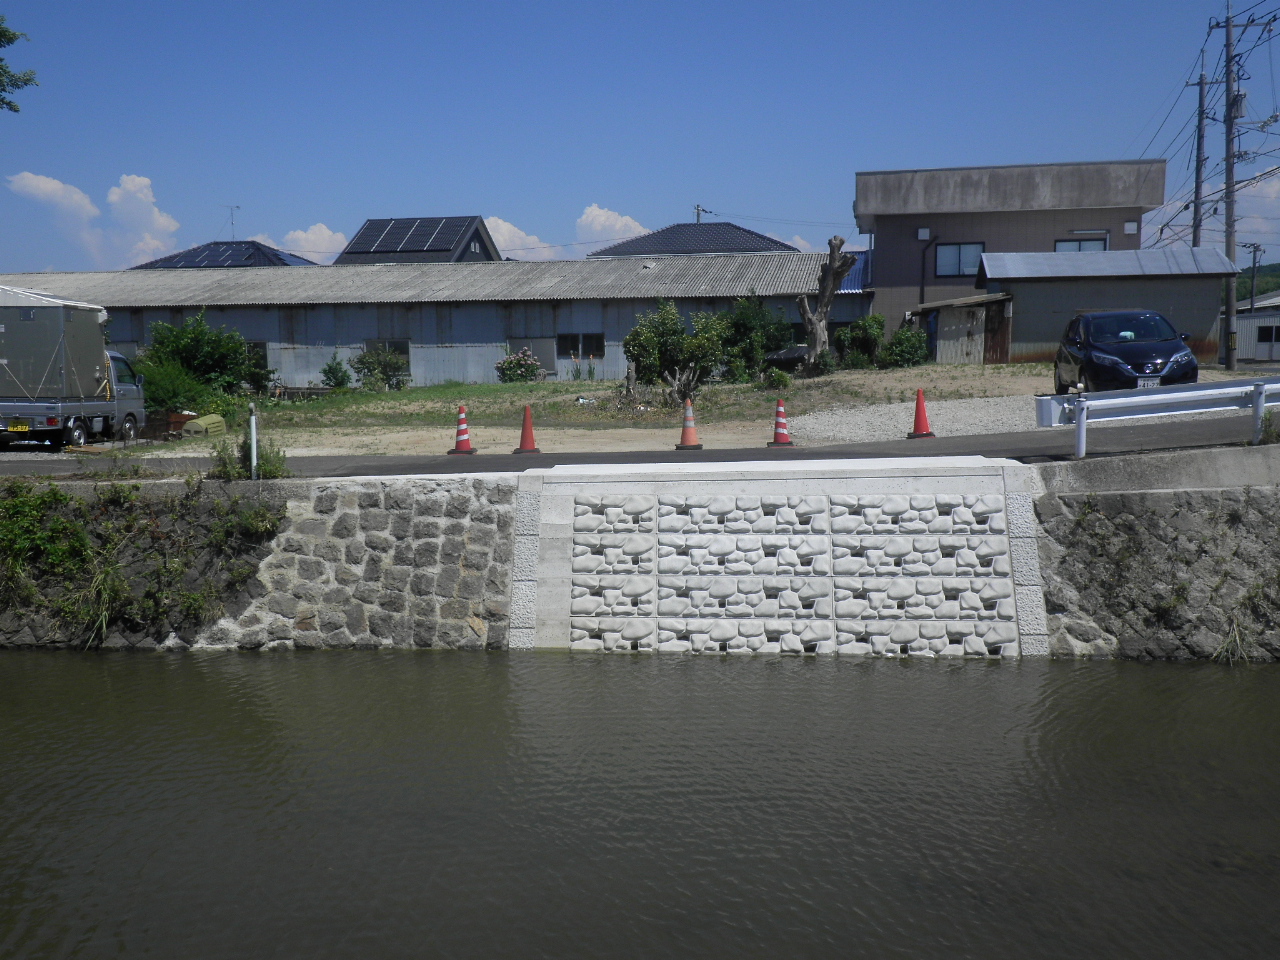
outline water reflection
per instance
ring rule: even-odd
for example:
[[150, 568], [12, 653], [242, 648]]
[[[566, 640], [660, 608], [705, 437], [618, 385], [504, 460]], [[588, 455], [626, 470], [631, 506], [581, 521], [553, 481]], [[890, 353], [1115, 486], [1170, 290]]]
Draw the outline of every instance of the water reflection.
[[902, 956], [1261, 955], [1280, 945], [1266, 918], [1280, 889], [1274, 811], [1280, 788], [1274, 741], [1280, 729], [1280, 671], [1156, 664], [860, 663], [833, 660], [326, 652], [315, 654], [165, 658], [12, 654], [0, 658], [0, 956], [486, 956]]

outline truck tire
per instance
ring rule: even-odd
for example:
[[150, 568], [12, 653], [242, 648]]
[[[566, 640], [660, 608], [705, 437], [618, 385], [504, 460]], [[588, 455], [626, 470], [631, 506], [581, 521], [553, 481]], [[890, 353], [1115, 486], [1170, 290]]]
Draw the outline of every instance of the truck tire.
[[87, 443], [88, 433], [85, 425], [82, 420], [77, 419], [72, 422], [67, 429], [65, 435], [65, 444], [73, 446], [83, 446]]
[[131, 415], [127, 415], [117, 432], [117, 439], [130, 443], [136, 441], [138, 437], [138, 429], [136, 419]]

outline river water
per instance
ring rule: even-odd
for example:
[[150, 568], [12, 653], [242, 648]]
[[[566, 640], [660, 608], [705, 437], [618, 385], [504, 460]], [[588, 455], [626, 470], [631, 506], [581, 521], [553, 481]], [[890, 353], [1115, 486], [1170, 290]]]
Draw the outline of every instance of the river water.
[[939, 663], [788, 659], [325, 651], [313, 654], [112, 655], [0, 654], [0, 958], [753, 957], [1280, 957], [1280, 669], [1105, 662]]

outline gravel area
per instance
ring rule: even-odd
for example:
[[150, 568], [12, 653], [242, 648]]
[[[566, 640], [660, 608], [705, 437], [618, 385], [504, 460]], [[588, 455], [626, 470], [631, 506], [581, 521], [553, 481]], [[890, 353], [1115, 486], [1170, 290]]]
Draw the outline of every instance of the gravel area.
[[[811, 445], [884, 441], [905, 438], [914, 426], [914, 402], [827, 410], [795, 417], [790, 420], [791, 433], [797, 441]], [[928, 402], [927, 409], [931, 429], [937, 436], [961, 436], [1028, 431], [1036, 429], [1034, 396], [1012, 396], [936, 401]], [[1192, 417], [1213, 417], [1248, 416], [1244, 411], [1229, 410], [1210, 413], [1138, 418], [1116, 422], [1129, 425]]]

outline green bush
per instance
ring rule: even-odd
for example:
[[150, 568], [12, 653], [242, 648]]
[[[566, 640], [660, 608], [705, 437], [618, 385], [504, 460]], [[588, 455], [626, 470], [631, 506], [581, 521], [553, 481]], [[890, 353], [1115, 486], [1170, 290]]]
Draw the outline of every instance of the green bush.
[[789, 374], [775, 367], [768, 367], [763, 372], [761, 378], [761, 386], [765, 389], [772, 391], [781, 391], [790, 389], [793, 384], [793, 379]]
[[786, 348], [793, 344], [793, 327], [781, 311], [769, 311], [758, 297], [738, 299], [730, 311], [721, 315], [727, 324], [728, 332], [725, 341], [725, 366], [723, 377], [727, 382], [748, 383], [756, 380], [763, 370], [766, 356], [769, 352]]
[[541, 376], [542, 370], [540, 363], [532, 354], [530, 348], [526, 347], [515, 353], [509, 353], [494, 365], [500, 382], [504, 383], [537, 381]]
[[136, 370], [145, 376], [144, 386], [145, 406], [148, 414], [161, 414], [188, 410], [198, 412], [211, 401], [216, 392], [203, 382], [191, 371], [174, 359], [155, 360], [149, 350], [137, 363]]
[[928, 339], [926, 331], [917, 327], [904, 326], [897, 330], [882, 350], [877, 361], [877, 366], [884, 368], [916, 366], [928, 361]]
[[845, 369], [865, 369], [874, 367], [883, 344], [884, 318], [878, 314], [862, 317], [836, 331], [832, 337], [832, 343], [839, 358], [840, 366]]
[[823, 350], [815, 357], [814, 362], [809, 372], [809, 376], [824, 376], [832, 373], [839, 367], [835, 355], [829, 350]]
[[375, 391], [392, 390], [401, 390], [410, 383], [409, 359], [396, 352], [385, 350], [367, 350], [347, 362], [360, 381], [362, 388]]
[[661, 383], [663, 372], [674, 370], [682, 361], [684, 350], [684, 341], [687, 335], [685, 322], [672, 303], [663, 301], [655, 312], [640, 315], [635, 326], [623, 340], [623, 349], [627, 359], [635, 364], [637, 382], [650, 385]]
[[[212, 451], [214, 464], [207, 475], [208, 479], [238, 480], [251, 478], [251, 449], [249, 432], [246, 428], [234, 450], [225, 437], [215, 442]], [[258, 460], [258, 479], [277, 479], [291, 476], [286, 464], [285, 453], [270, 440], [259, 435]]]
[[151, 326], [151, 343], [143, 354], [145, 364], [156, 365], [173, 362], [181, 366], [203, 385], [229, 393], [239, 392], [242, 383], [249, 383], [252, 389], [264, 390], [273, 372], [249, 354], [244, 338], [239, 332], [222, 327], [214, 330], [206, 321], [204, 311], [175, 323], [158, 322]]
[[345, 389], [350, 387], [353, 379], [351, 370], [339, 359], [335, 350], [329, 360], [321, 367], [321, 381], [322, 385], [331, 389]]

